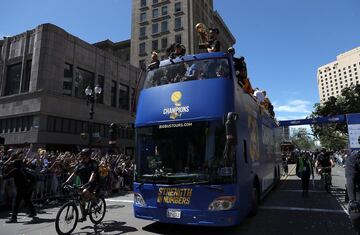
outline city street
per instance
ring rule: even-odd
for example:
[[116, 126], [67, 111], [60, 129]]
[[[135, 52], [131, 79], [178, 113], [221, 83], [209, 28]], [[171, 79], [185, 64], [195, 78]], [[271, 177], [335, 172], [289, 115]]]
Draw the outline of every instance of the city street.
[[[210, 228], [161, 224], [150, 221], [141, 220], [133, 218], [132, 205], [132, 194], [125, 195], [107, 199], [107, 212], [104, 220], [101, 225], [94, 227], [89, 220], [83, 223], [79, 222], [74, 234], [191, 234], [287, 234], [345, 234], [350, 235], [355, 233], [351, 230], [349, 221], [345, 211], [344, 196], [344, 168], [336, 167], [333, 170], [333, 186], [331, 195], [323, 191], [319, 176], [316, 176], [314, 184], [311, 182], [309, 197], [303, 199], [300, 189], [300, 179], [294, 175], [294, 165], [290, 165], [290, 176], [282, 178], [280, 185], [267, 196], [262, 203], [257, 216], [246, 219], [241, 225], [230, 228]], [[0, 231], [0, 235], [23, 234], [55, 234], [54, 222], [58, 207], [38, 211], [38, 218], [32, 220], [26, 216], [24, 212], [19, 215], [18, 223], [14, 224], [6, 224], [5, 221], [8, 217], [8, 212], [1, 212], [0, 217], [0, 222], [1, 226]]]

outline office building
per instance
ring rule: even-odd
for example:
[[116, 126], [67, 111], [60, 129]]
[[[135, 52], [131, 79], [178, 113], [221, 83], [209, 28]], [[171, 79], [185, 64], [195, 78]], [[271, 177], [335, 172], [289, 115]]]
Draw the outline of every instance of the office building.
[[350, 86], [359, 84], [360, 80], [359, 78], [360, 62], [360, 47], [356, 48], [341, 54], [337, 56], [335, 61], [329, 63], [318, 68], [317, 72], [318, 92], [319, 90], [320, 104], [326, 101], [332, 96], [337, 96], [341, 95], [341, 91], [345, 88]]
[[[105, 148], [108, 144], [108, 136], [109, 124], [113, 122], [122, 124], [119, 133], [119, 145], [124, 151], [133, 148], [133, 130], [126, 124], [134, 121], [132, 106], [134, 102], [136, 82], [140, 71], [129, 63], [130, 47], [130, 40], [114, 43], [108, 40], [92, 45], [68, 33], [62, 29], [52, 24], [42, 24], [35, 28], [15, 36], [7, 37], [0, 41], [0, 135], [5, 137], [5, 144], [9, 146], [19, 146], [32, 143], [38, 146], [50, 149], [70, 149], [76, 146], [86, 146], [89, 142], [89, 131], [91, 126], [92, 134], [91, 143], [96, 146]], [[89, 107], [84, 91], [89, 86], [93, 88], [97, 83], [102, 89], [102, 94], [95, 99], [93, 121], [89, 115]]]
[[219, 29], [220, 33], [219, 38], [221, 42], [221, 50], [224, 51], [235, 43], [235, 39], [217, 11], [213, 11], [213, 0], [132, 0], [132, 19], [131, 42], [131, 55], [130, 60], [132, 65], [139, 67], [144, 67], [150, 60], [151, 51], [158, 51], [162, 60], [167, 57], [166, 49], [173, 43], [180, 43], [185, 46], [188, 54], [193, 54], [206, 51], [198, 48], [199, 38], [194, 26], [200, 22], [205, 24], [209, 28], [215, 27]]

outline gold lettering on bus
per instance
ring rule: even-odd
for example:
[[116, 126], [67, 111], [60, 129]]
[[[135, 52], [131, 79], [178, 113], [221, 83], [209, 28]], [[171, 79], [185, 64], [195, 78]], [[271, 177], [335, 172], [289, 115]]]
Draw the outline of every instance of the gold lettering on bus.
[[191, 201], [192, 192], [192, 188], [159, 188], [158, 191], [157, 199], [157, 203], [175, 204], [182, 205], [189, 205]]

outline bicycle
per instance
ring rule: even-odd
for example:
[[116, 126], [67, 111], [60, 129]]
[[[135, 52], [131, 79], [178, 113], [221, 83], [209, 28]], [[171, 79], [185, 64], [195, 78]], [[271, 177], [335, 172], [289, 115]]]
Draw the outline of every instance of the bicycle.
[[331, 179], [331, 170], [330, 172], [331, 167], [320, 167], [319, 170], [319, 175], [320, 173], [322, 180], [323, 178], [325, 190], [329, 193], [330, 193]]
[[[62, 205], [57, 214], [55, 223], [55, 227], [58, 234], [61, 235], [71, 234], [75, 229], [78, 222], [79, 215], [78, 206], [83, 200], [81, 196], [82, 189], [77, 186], [65, 185], [63, 190], [69, 191], [67, 192], [74, 194], [70, 197], [73, 197], [69, 201]], [[106, 205], [105, 200], [103, 196], [99, 196], [95, 194], [95, 199], [85, 203], [85, 212], [84, 210], [85, 215], [89, 215], [90, 219], [93, 224], [99, 224], [103, 219], [105, 215], [106, 209]]]

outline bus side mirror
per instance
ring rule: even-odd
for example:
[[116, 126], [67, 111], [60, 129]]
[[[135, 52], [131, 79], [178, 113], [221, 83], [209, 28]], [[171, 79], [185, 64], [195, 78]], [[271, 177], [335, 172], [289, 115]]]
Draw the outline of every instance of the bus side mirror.
[[238, 114], [234, 112], [229, 112], [227, 115], [227, 120], [225, 124], [226, 130], [226, 139], [227, 143], [233, 145], [237, 145], [237, 133], [236, 122], [238, 118]]

